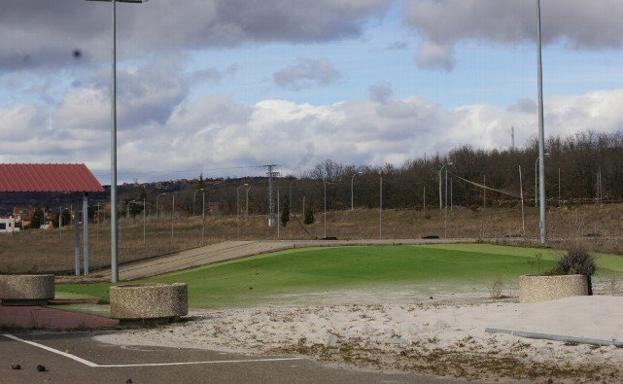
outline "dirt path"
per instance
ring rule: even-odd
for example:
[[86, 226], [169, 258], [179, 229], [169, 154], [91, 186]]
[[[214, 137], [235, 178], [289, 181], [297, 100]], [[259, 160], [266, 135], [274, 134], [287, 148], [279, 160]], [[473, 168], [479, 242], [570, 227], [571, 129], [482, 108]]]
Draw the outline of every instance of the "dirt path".
[[[199, 248], [192, 249], [172, 254], [131, 263], [120, 266], [120, 280], [126, 281], [144, 278], [196, 267], [263, 254], [299, 248], [345, 246], [384, 245], [408, 245], [429, 244], [474, 243], [476, 239], [453, 239], [433, 240], [411, 239], [395, 239], [393, 240], [350, 240], [338, 241], [304, 240], [264, 241], [228, 241]], [[58, 276], [56, 281], [62, 283], [106, 281], [110, 280], [110, 269], [93, 272], [89, 277]]]

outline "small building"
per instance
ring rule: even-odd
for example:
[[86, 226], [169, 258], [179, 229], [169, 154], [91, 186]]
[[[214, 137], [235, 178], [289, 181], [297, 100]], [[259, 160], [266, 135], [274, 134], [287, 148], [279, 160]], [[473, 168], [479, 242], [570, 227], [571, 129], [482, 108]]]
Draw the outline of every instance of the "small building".
[[[88, 194], [105, 192], [103, 188], [97, 179], [84, 164], [0, 164], [0, 193], [12, 194], [17, 193], [33, 193], [37, 194], [56, 193], [64, 193], [72, 196], [77, 200], [81, 198], [83, 207], [82, 211], [83, 241], [83, 258], [85, 275], [89, 274], [90, 264], [88, 234]], [[75, 274], [80, 275], [80, 241], [79, 220], [74, 220], [75, 238]], [[8, 228], [13, 228], [14, 223], [10, 221], [4, 225]]]
[[12, 216], [11, 217], [5, 218], [0, 218], [0, 233], [8, 233], [19, 232], [20, 228], [16, 225], [18, 224], [18, 220]]

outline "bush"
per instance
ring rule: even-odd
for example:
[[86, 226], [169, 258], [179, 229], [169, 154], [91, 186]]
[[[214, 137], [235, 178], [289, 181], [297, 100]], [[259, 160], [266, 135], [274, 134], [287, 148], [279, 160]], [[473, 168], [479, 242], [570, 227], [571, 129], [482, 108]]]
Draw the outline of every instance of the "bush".
[[588, 282], [588, 287], [589, 295], [592, 295], [592, 281], [591, 276], [596, 272], [596, 266], [594, 258], [585, 250], [581, 248], [572, 248], [567, 251], [566, 255], [561, 258], [550, 274], [555, 275], [564, 275], [579, 274], [587, 276]]

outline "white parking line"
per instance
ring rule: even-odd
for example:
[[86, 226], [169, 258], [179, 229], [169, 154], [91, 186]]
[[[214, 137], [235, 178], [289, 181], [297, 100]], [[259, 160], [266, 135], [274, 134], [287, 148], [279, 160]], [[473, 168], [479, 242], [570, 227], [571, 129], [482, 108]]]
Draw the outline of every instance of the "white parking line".
[[24, 343], [47, 351], [70, 359], [90, 367], [98, 367], [98, 364], [92, 362], [81, 358], [77, 356], [57, 350], [53, 348], [31, 341], [22, 339], [13, 335], [9, 334], [4, 334], [3, 336], [12, 340]]
[[205, 365], [212, 364], [225, 364], [248, 363], [277, 362], [303, 360], [303, 358], [294, 357], [290, 358], [275, 358], [253, 359], [227, 360], [196, 361], [186, 362], [154, 363], [122, 364], [98, 364], [71, 354], [64, 352], [58, 350], [39, 343], [19, 338], [19, 337], [9, 334], [3, 334], [3, 336], [12, 340], [24, 343], [70, 359], [92, 368], [125, 368], [148, 367], [171, 366]]

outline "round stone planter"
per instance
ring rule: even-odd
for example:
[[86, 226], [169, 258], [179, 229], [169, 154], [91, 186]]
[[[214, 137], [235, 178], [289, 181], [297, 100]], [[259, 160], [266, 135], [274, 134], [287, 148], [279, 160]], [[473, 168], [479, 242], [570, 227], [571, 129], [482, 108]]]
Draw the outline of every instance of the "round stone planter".
[[167, 319], [176, 318], [187, 315], [188, 311], [188, 302], [187, 285], [182, 283], [176, 283], [172, 284], [156, 284], [124, 285], [111, 287], [109, 293], [110, 309], [112, 318], [123, 320], [134, 320]]
[[0, 299], [3, 305], [43, 305], [47, 304], [49, 300], [53, 299], [55, 294], [54, 275], [0, 275]]
[[519, 283], [519, 299], [520, 303], [532, 303], [543, 302], [573, 296], [584, 296], [588, 295], [588, 278], [584, 275], [569, 275], [547, 276], [541, 276], [526, 275], [520, 276]]

